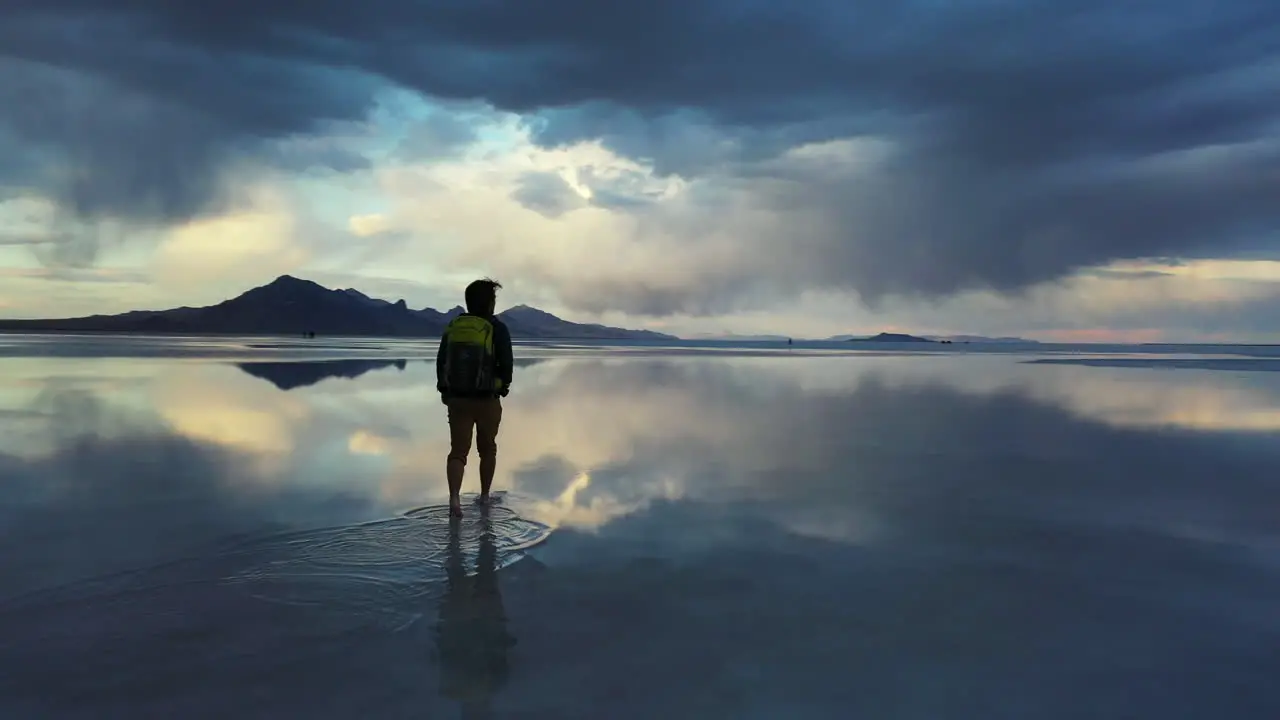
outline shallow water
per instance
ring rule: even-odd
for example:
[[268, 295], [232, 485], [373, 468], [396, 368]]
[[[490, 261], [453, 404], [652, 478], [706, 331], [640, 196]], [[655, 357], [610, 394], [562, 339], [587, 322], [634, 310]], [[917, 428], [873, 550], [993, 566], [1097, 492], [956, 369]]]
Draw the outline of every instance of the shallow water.
[[524, 348], [499, 440], [501, 504], [451, 525], [441, 507], [447, 435], [427, 344], [345, 340], [320, 349], [299, 342], [136, 339], [126, 342], [18, 338], [0, 349], [0, 692], [0, 718], [274, 717], [769, 718], [1280, 718], [1280, 514], [1280, 379], [1263, 360], [1221, 363], [1222, 356], [1269, 352], [1177, 349], [1092, 349], [1088, 365], [1028, 362], [1063, 355], [1061, 348], [942, 353], [796, 351], [542, 345]]

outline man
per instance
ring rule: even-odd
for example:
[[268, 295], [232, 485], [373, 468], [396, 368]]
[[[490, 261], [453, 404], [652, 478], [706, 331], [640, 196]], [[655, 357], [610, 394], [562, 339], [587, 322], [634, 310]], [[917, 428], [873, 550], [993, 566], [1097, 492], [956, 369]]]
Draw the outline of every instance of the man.
[[483, 279], [472, 282], [465, 290], [466, 311], [449, 323], [442, 336], [437, 356], [437, 388], [448, 410], [451, 444], [446, 467], [449, 492], [449, 512], [451, 517], [462, 517], [460, 490], [474, 431], [480, 463], [480, 492], [478, 503], [488, 503], [496, 466], [496, 439], [502, 415], [501, 398], [508, 394], [512, 379], [513, 353], [509, 329], [494, 316], [497, 290], [502, 286], [494, 280]]

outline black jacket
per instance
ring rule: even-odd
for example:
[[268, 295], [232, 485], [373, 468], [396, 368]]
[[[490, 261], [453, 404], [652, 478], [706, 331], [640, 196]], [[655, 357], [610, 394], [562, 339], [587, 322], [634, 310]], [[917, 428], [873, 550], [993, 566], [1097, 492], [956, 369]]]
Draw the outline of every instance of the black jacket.
[[[494, 326], [493, 342], [494, 346], [495, 372], [493, 376], [502, 381], [503, 390], [500, 395], [506, 395], [511, 386], [513, 373], [513, 351], [510, 333], [506, 325], [495, 317], [484, 318]], [[448, 393], [445, 386], [444, 367], [447, 348], [447, 331], [441, 338], [436, 358], [437, 390], [441, 393], [456, 397], [476, 397], [470, 393]], [[498, 393], [486, 393], [480, 397], [494, 397]], [[462, 313], [467, 316], [473, 313]]]

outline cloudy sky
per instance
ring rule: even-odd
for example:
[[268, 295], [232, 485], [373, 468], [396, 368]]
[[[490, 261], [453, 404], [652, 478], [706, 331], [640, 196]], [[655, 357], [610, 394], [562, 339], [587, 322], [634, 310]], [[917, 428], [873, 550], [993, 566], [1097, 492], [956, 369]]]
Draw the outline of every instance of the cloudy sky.
[[530, 303], [567, 317], [691, 334], [776, 332], [804, 337], [879, 330], [1016, 334], [1044, 339], [1276, 340], [1280, 321], [1280, 13], [1274, 0], [871, 1], [825, 0], [319, 0], [129, 0], [8, 0], [0, 43], [0, 317], [47, 317], [212, 303], [287, 273], [420, 306], [452, 306], [471, 277], [490, 274], [507, 284], [503, 304]]

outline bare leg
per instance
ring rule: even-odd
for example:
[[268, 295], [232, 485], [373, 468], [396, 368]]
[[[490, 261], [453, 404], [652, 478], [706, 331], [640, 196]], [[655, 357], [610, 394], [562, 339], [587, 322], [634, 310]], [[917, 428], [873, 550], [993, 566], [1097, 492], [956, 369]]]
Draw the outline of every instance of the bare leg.
[[449, 510], [451, 516], [461, 517], [462, 513], [459, 496], [465, 469], [465, 462], [450, 457], [447, 462], [447, 478], [449, 493]]
[[473, 427], [476, 423], [475, 413], [471, 411], [470, 404], [465, 401], [450, 400], [448, 415], [450, 428], [451, 448], [447, 461], [446, 472], [449, 494], [449, 512], [451, 516], [459, 518], [462, 514], [460, 499], [460, 492], [466, 464], [471, 447]]
[[480, 481], [480, 493], [478, 501], [483, 504], [489, 501], [491, 487], [495, 476], [497, 447], [496, 438], [501, 421], [502, 411], [501, 400], [496, 399], [484, 401], [483, 409], [477, 412], [476, 436], [478, 453], [480, 457], [479, 467]]
[[496, 470], [496, 456], [482, 457], [479, 464], [480, 480], [480, 498], [481, 502], [487, 502], [490, 497], [490, 491]]

